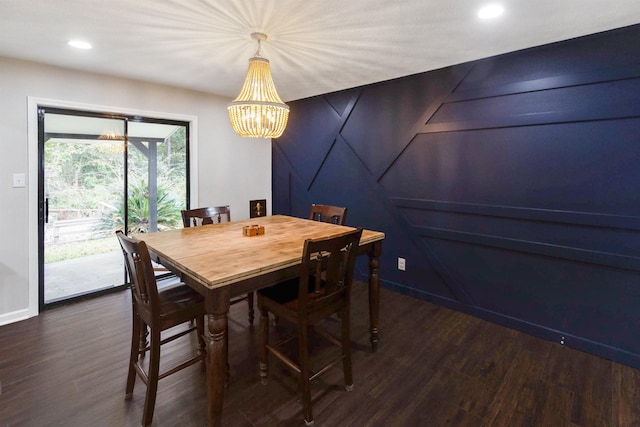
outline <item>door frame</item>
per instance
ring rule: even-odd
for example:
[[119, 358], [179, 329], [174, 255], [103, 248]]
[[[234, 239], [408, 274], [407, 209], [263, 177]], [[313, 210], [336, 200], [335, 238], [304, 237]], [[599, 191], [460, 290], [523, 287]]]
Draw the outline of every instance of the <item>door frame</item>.
[[188, 169], [190, 185], [188, 197], [192, 205], [197, 205], [198, 185], [198, 145], [197, 116], [158, 112], [82, 103], [29, 96], [27, 100], [28, 108], [28, 173], [28, 216], [29, 229], [28, 234], [28, 270], [29, 278], [28, 317], [36, 316], [40, 313], [39, 298], [40, 271], [39, 266], [39, 211], [38, 194], [39, 190], [38, 137], [38, 108], [53, 108], [75, 110], [118, 115], [140, 116], [153, 119], [163, 119], [187, 122], [189, 127], [189, 158]]

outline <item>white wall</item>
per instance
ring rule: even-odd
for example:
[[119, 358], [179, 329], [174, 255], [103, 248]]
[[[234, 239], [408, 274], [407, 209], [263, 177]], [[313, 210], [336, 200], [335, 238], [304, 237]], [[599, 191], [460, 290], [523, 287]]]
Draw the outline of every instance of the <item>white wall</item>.
[[226, 106], [230, 99], [193, 91], [149, 83], [82, 72], [0, 57], [0, 325], [25, 318], [37, 312], [37, 296], [32, 294], [37, 288], [37, 265], [33, 265], [36, 258], [29, 240], [36, 227], [37, 214], [31, 211], [30, 194], [37, 191], [37, 182], [28, 179], [26, 188], [12, 188], [12, 174], [19, 173], [35, 176], [36, 159], [29, 157], [29, 121], [28, 98], [58, 100], [67, 103], [104, 106], [111, 110], [153, 112], [155, 116], [191, 116], [197, 118], [197, 198], [199, 206], [225, 204], [231, 205], [233, 219], [244, 219], [249, 217], [249, 199], [267, 199], [268, 213], [271, 213], [271, 144], [269, 140], [237, 137], [231, 129], [228, 120]]

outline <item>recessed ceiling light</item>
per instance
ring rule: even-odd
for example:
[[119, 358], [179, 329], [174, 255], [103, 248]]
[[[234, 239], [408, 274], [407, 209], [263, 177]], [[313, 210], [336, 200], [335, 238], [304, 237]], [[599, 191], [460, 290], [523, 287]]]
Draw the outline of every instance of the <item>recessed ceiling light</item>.
[[500, 16], [504, 12], [504, 8], [497, 4], [490, 4], [481, 8], [478, 12], [478, 17], [481, 19], [489, 19], [494, 18]]
[[78, 40], [72, 40], [68, 42], [68, 45], [79, 49], [92, 49], [92, 45], [90, 43]]

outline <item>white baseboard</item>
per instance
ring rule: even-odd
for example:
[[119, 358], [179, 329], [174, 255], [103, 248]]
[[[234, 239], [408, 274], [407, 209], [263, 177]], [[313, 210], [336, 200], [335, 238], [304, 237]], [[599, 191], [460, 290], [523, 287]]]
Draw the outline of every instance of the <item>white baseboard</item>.
[[27, 309], [20, 310], [0, 315], [0, 326], [16, 322], [27, 319], [34, 316], [29, 314], [31, 310]]

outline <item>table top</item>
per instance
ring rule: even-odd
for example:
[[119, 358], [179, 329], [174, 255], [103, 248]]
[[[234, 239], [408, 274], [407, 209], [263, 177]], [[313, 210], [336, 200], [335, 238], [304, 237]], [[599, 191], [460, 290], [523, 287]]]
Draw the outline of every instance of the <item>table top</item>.
[[[232, 222], [158, 232], [134, 235], [135, 238], [145, 241], [150, 251], [170, 267], [187, 274], [206, 287], [212, 289], [220, 287], [300, 264], [303, 246], [306, 239], [331, 237], [354, 229], [353, 227], [343, 226], [282, 215], [275, 215]], [[364, 229], [359, 246], [364, 246], [384, 239], [385, 233]], [[265, 234], [251, 237], [244, 236], [242, 230], [245, 225], [260, 225], [265, 227]]]

